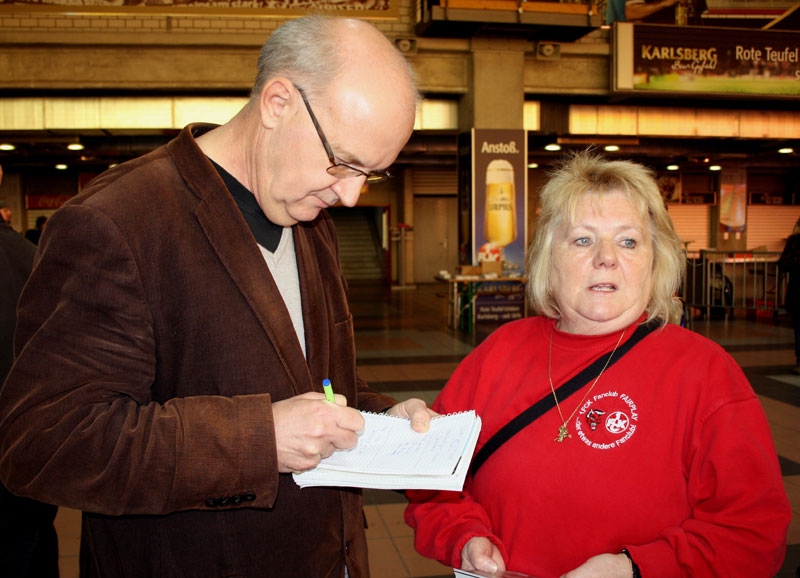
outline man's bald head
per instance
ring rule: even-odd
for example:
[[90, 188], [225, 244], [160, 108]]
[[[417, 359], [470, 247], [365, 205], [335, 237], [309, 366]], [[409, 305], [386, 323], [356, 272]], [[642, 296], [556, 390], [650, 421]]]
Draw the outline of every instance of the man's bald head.
[[419, 98], [415, 85], [412, 70], [405, 58], [379, 30], [367, 22], [355, 19], [312, 15], [286, 22], [273, 33], [262, 49], [258, 64], [258, 74], [252, 93], [257, 98], [264, 85], [274, 77], [286, 77], [303, 89], [310, 96], [315, 93], [327, 91], [335, 81], [372, 75], [375, 85], [390, 79], [393, 88], [400, 91], [394, 93], [394, 97], [406, 100], [413, 114]]

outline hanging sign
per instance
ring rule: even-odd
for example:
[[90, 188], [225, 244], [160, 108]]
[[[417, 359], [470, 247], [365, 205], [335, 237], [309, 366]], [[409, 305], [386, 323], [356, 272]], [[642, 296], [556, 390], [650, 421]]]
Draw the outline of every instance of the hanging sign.
[[800, 32], [690, 27], [681, 27], [678, 34], [675, 26], [614, 23], [614, 90], [687, 93], [741, 94], [777, 97], [795, 97], [800, 95]]

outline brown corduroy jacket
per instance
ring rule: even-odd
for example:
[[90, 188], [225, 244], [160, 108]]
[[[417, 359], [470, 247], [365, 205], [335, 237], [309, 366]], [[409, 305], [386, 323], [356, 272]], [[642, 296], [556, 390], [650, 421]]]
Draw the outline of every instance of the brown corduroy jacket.
[[293, 228], [305, 328], [307, 359], [303, 355], [285, 305], [249, 229], [219, 176], [191, 136], [209, 127], [193, 124], [166, 146], [101, 175], [49, 220], [35, 267], [20, 303], [17, 360], [0, 395], [0, 476], [13, 492], [84, 511], [80, 574], [85, 577], [342, 577], [345, 563], [352, 578], [368, 576], [361, 496], [358, 491], [296, 487], [290, 475], [278, 474], [271, 402], [320, 388], [325, 377], [357, 408], [380, 412], [394, 401], [369, 389], [356, 374], [352, 319], [338, 262], [335, 230], [327, 213]]

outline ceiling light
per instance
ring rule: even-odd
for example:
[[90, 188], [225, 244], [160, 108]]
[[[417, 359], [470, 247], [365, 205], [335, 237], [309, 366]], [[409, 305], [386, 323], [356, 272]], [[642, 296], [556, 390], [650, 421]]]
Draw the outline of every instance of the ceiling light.
[[619, 151], [620, 147], [617, 145], [606, 145], [604, 148], [605, 151], [612, 152]]
[[66, 170], [68, 167], [68, 165], [61, 163], [57, 164], [56, 163], [55, 168], [58, 170]]
[[[790, 154], [794, 152], [794, 150], [790, 147], [785, 147], [778, 149], [778, 153], [785, 154]], [[2, 146], [1, 144], [0, 147]]]
[[554, 144], [549, 144], [544, 147], [546, 151], [557, 151], [561, 150], [561, 146], [558, 144], [552, 143]]
[[708, 167], [710, 171], [721, 171], [721, 167], [722, 168], [720, 165], [711, 165]]
[[77, 143], [71, 143], [67, 145], [68, 150], [77, 151], [83, 150], [86, 147], [80, 143], [75, 142]]
[[679, 165], [675, 164], [670, 164], [672, 165], [669, 165], [665, 168], [669, 171], [675, 171], [679, 170]]
[[539, 164], [534, 162], [528, 164], [527, 167], [533, 169], [538, 168]]
[[16, 149], [16, 145], [9, 143], [0, 143], [0, 150], [5, 151], [12, 151]]
[[632, 146], [638, 146], [640, 143], [638, 138], [623, 137], [619, 136], [609, 137], [593, 136], [589, 137], [568, 136], [564, 137], [558, 137], [557, 142], [563, 145], [575, 145], [598, 146], [603, 145]]

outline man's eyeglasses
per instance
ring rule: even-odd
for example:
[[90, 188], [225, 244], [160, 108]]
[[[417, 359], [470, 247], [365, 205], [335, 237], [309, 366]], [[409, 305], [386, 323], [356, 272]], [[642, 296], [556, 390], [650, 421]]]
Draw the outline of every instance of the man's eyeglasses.
[[303, 90], [295, 86], [304, 103], [312, 121], [331, 164], [326, 170], [332, 176], [342, 179], [361, 176], [365, 176], [367, 182], [372, 183], [383, 181], [391, 177], [389, 171], [374, 171], [366, 172], [345, 163], [338, 162], [323, 132]]

